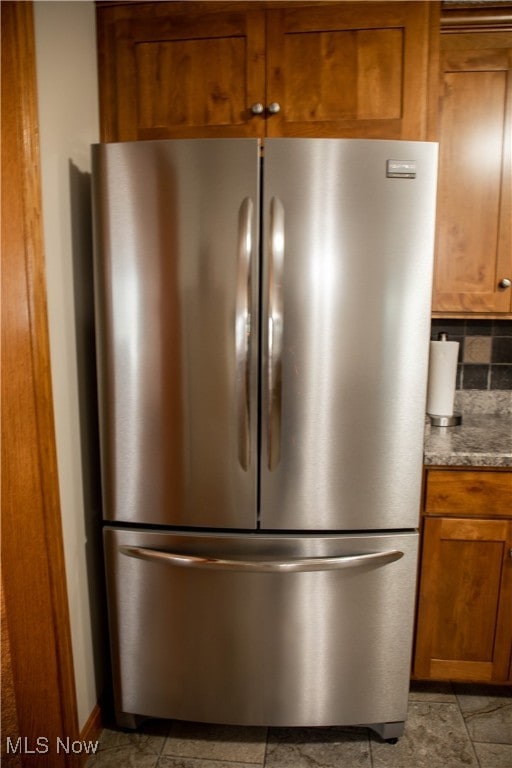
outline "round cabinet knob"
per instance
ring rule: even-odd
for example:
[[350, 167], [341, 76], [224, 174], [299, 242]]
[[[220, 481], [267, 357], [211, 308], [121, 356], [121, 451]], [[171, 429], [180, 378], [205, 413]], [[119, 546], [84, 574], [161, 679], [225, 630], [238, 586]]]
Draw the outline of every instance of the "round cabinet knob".
[[510, 288], [512, 285], [512, 280], [509, 278], [505, 277], [500, 280], [499, 285], [500, 288], [505, 289]]
[[269, 104], [268, 108], [268, 112], [271, 114], [275, 114], [279, 113], [281, 108], [279, 103], [275, 102], [273, 102]]
[[257, 115], [261, 115], [264, 111], [264, 105], [261, 103], [256, 103], [252, 105], [251, 110], [252, 114]]

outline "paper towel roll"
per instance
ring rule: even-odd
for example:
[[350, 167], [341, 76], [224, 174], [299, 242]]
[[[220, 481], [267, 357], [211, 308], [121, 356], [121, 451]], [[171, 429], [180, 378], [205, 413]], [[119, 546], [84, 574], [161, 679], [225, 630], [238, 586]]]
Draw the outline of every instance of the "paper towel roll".
[[427, 415], [452, 416], [455, 392], [459, 342], [442, 340], [442, 341], [430, 341], [430, 352], [427, 397]]

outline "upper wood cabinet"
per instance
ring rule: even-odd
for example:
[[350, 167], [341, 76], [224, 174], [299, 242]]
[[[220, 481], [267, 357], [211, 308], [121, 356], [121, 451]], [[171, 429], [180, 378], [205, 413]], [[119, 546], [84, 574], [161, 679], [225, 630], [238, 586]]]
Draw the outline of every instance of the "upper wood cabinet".
[[433, 311], [443, 316], [469, 313], [484, 316], [498, 316], [512, 311], [512, 267], [511, 210], [512, 161], [511, 156], [512, 121], [512, 31], [497, 29], [493, 31], [472, 31], [467, 23], [465, 28], [457, 32], [457, 26], [445, 28], [441, 38], [441, 77], [439, 142], [440, 146], [436, 254], [433, 301]]
[[265, 98], [265, 13], [261, 9], [227, 8], [225, 3], [202, 4], [190, 2], [149, 2], [132, 5], [97, 6], [101, 135], [103, 141], [116, 141], [192, 137], [243, 137], [260, 135], [262, 117], [252, 114], [250, 107]]
[[304, 136], [427, 139], [427, 100], [430, 15], [435, 9], [435, 4], [393, 2], [385, 3], [337, 3], [329, 6], [297, 7], [267, 12], [266, 103], [278, 102], [281, 111], [267, 119], [267, 136]]
[[329, 3], [263, 2], [152, 2], [129, 4], [97, 3], [97, 15], [102, 141], [197, 137], [297, 136], [429, 139], [429, 99], [439, 20], [439, 3], [422, 2], [333, 2]]

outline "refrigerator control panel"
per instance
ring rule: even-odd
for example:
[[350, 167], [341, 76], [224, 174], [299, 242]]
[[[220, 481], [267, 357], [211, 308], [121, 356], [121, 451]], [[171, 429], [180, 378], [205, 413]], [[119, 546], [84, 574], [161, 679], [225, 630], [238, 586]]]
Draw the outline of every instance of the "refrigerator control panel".
[[398, 160], [387, 160], [386, 175], [389, 178], [405, 178], [412, 179], [416, 178], [416, 161]]

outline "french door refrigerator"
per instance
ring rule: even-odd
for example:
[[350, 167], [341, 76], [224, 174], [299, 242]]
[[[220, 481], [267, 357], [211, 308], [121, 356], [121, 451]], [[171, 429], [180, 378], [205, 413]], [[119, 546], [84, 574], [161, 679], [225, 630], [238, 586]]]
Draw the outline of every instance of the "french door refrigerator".
[[96, 305], [105, 550], [115, 701], [119, 725], [134, 726], [139, 715], [231, 724], [298, 726], [367, 724], [389, 740], [403, 733], [410, 672], [428, 350], [435, 206], [437, 146], [433, 143], [334, 139], [270, 139], [208, 140], [160, 140], [93, 146]]

